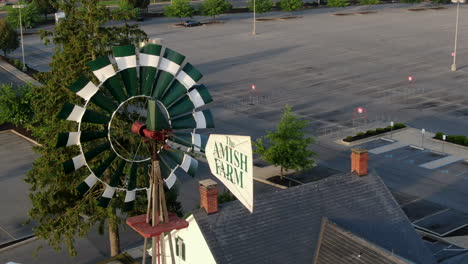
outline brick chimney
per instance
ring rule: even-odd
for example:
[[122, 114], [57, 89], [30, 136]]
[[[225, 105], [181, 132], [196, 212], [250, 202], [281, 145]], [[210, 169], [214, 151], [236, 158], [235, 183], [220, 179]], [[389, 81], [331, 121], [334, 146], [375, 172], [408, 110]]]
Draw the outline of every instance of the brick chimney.
[[355, 148], [357, 149], [352, 149], [351, 158], [351, 172], [355, 172], [360, 176], [364, 176], [368, 174], [368, 151], [365, 149], [361, 149]]
[[201, 206], [205, 209], [206, 213], [209, 214], [216, 213], [218, 210], [218, 196], [217, 183], [214, 181], [210, 179], [206, 179], [199, 182], [200, 202]]

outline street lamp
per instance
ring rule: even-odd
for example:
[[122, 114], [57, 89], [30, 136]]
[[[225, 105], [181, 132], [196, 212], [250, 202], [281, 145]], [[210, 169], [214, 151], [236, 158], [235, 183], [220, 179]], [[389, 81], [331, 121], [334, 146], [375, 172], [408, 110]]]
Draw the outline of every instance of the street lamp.
[[451, 66], [451, 71], [456, 71], [457, 69], [456, 64], [457, 46], [458, 33], [459, 15], [459, 11], [460, 3], [464, 3], [467, 1], [465, 0], [451, 0], [452, 3], [456, 3], [457, 5], [456, 18], [455, 37], [454, 44], [453, 59], [453, 63]]
[[444, 149], [444, 144], [446, 140], [446, 136], [445, 133], [442, 137], [443, 140], [442, 145], [442, 152], [444, 153], [445, 152]]
[[424, 127], [421, 131], [422, 135], [421, 142], [421, 148], [424, 148], [424, 139], [425, 131]]
[[22, 57], [23, 65], [23, 69], [22, 67], [23, 72], [26, 72], [27, 68], [26, 67], [25, 61], [24, 48], [24, 42], [23, 37], [22, 26], [21, 9], [27, 6], [25, 5], [14, 5], [11, 7], [19, 9], [20, 28], [21, 41]]
[[256, 35], [256, 0], [253, 0], [253, 28], [252, 35]]
[[392, 136], [393, 131], [394, 123], [392, 120], [390, 123], [391, 130], [390, 133], [390, 138], [394, 138]]

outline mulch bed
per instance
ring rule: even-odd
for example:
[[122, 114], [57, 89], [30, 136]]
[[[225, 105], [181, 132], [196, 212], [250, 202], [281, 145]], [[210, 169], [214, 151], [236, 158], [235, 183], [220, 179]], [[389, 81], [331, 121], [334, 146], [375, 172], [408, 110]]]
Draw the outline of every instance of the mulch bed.
[[428, 9], [437, 10], [448, 9], [445, 7], [440, 6], [438, 7], [431, 7]]
[[356, 14], [363, 15], [370, 14], [374, 14], [378, 12], [376, 11], [365, 11], [361, 12], [356, 12]]
[[281, 180], [281, 176], [274, 176], [267, 179], [267, 180], [273, 183], [281, 185], [287, 187], [291, 187], [299, 185], [301, 185], [302, 184], [295, 181], [291, 180], [286, 177], [283, 177]]
[[355, 13], [336, 13], [331, 15], [335, 16], [346, 16], [355, 15]]
[[427, 8], [411, 8], [406, 10], [411, 11], [416, 11], [414, 12], [420, 11], [424, 11], [429, 9]]

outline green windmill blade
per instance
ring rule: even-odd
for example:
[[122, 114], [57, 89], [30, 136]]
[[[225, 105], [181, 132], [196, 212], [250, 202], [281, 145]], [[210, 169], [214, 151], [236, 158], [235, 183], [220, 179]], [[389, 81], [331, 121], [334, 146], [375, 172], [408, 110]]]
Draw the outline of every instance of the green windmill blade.
[[87, 142], [101, 138], [105, 138], [108, 134], [107, 130], [104, 131], [90, 131], [72, 132], [60, 133], [58, 136], [56, 147], [63, 147], [75, 145], [79, 145], [81, 143]]
[[170, 127], [169, 123], [164, 114], [161, 108], [155, 100], [148, 100], [147, 107], [147, 129], [151, 131], [156, 131], [165, 129], [169, 129]]
[[173, 119], [171, 119], [171, 125], [173, 129], [186, 129], [195, 128], [199, 129], [210, 128], [214, 128], [214, 123], [212, 115], [210, 111], [211, 110], [202, 110], [204, 111], [199, 111]]
[[81, 76], [80, 78], [67, 88], [73, 92], [87, 101], [91, 99], [91, 103], [92, 102], [102, 109], [110, 113], [111, 113], [117, 108], [117, 104], [103, 94], [98, 88], [95, 84], [85, 77]]
[[156, 78], [156, 74], [160, 59], [160, 54], [162, 49], [162, 45], [152, 44], [146, 44], [140, 51], [139, 55], [140, 77], [141, 95], [151, 96], [152, 91], [155, 84]]
[[165, 158], [161, 156], [160, 159], [160, 167], [161, 175], [168, 189], [171, 189], [172, 187], [175, 183], [177, 179], [176, 171], [178, 167], [176, 163], [169, 159]]
[[65, 174], [67, 174], [73, 172], [77, 170], [86, 164], [87, 161], [90, 161], [97, 156], [105, 151], [110, 149], [110, 144], [106, 142], [106, 143], [100, 145], [90, 150], [71, 159], [66, 161], [63, 163], [63, 167]]
[[130, 169], [130, 172], [126, 194], [124, 202], [123, 211], [126, 212], [131, 211], [134, 207], [135, 200], [136, 196], [136, 182], [138, 166], [137, 163], [133, 163]]
[[83, 122], [99, 124], [106, 124], [110, 121], [110, 117], [101, 114], [92, 110], [88, 110], [83, 107], [68, 103], [65, 103], [61, 111], [56, 117], [66, 120], [78, 122]]
[[188, 174], [192, 177], [194, 177], [198, 167], [198, 161], [189, 155], [181, 152], [180, 151], [170, 150], [165, 150], [160, 152], [161, 157], [162, 157], [166, 160], [170, 159]]
[[93, 169], [91, 173], [77, 188], [78, 191], [81, 195], [82, 196], [92, 188], [98, 180], [98, 178], [102, 177], [104, 172], [109, 168], [117, 156], [114, 152], [112, 152], [107, 159], [104, 160], [97, 168]]
[[124, 91], [124, 90], [116, 73], [112, 64], [107, 56], [101, 56], [95, 60], [87, 63], [93, 73], [98, 79], [109, 91], [116, 100], [120, 103], [124, 101], [128, 98]]
[[104, 208], [107, 208], [111, 199], [113, 198], [115, 191], [116, 188], [119, 182], [120, 178], [123, 174], [123, 170], [124, 170], [126, 164], [126, 160], [121, 160], [118, 166], [118, 167], [114, 173], [109, 184], [110, 185], [107, 185], [98, 203], [98, 205]]
[[167, 89], [172, 81], [179, 70], [181, 65], [185, 58], [185, 56], [174, 51], [166, 47], [163, 58], [162, 57], [160, 62], [159, 69], [156, 77], [157, 81], [152, 93], [152, 97], [155, 99], [160, 99]]
[[196, 85], [196, 84], [203, 76], [194, 66], [189, 63], [187, 63], [183, 68], [177, 75], [171, 85], [163, 96], [161, 102], [166, 106], [168, 106], [179, 98], [185, 94], [192, 88]]
[[120, 69], [119, 75], [120, 74], [128, 95], [129, 97], [137, 95], [138, 91], [137, 92], [138, 87], [137, 72], [137, 59], [134, 45], [126, 45], [124, 46], [112, 47], [114, 57], [117, 64], [119, 71]]
[[168, 113], [171, 118], [177, 117], [177, 116], [191, 112], [195, 109], [200, 107], [213, 101], [211, 96], [209, 93], [207, 88], [203, 85], [197, 85], [197, 86], [180, 99], [173, 104], [167, 108]]
[[190, 149], [192, 149], [197, 152], [205, 152], [205, 148], [208, 140], [208, 136], [189, 132], [173, 132], [169, 139], [170, 142], [173, 142], [186, 147]]

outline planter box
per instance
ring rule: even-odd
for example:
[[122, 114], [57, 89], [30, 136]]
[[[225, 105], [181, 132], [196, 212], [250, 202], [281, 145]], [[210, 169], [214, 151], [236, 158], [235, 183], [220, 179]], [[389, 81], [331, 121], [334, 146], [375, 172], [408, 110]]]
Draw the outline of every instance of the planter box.
[[334, 141], [336, 142], [336, 143], [348, 146], [352, 146], [357, 145], [371, 141], [375, 139], [383, 137], [387, 135], [390, 135], [390, 133], [400, 132], [401, 131], [409, 128], [407, 125], [406, 127], [387, 132], [380, 134], [368, 137], [358, 140], [350, 142], [347, 142], [342, 139]]
[[460, 145], [461, 144], [452, 143], [450, 142], [437, 139], [431, 137], [430, 139], [433, 141], [438, 142], [440, 143], [445, 142], [445, 144], [448, 144], [454, 146], [460, 147], [465, 149], [468, 150], [468, 146]]

